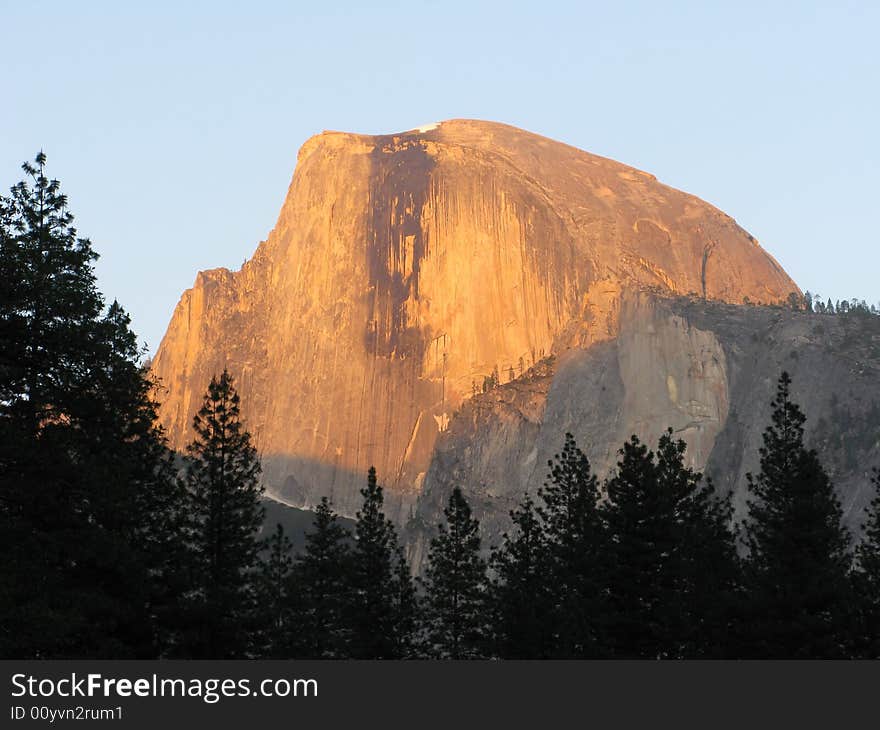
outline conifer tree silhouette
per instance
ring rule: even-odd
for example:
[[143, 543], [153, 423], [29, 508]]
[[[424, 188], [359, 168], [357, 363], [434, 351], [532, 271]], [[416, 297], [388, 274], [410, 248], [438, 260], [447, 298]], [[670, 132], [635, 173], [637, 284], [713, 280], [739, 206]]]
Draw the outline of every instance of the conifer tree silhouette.
[[853, 576], [859, 605], [859, 619], [854, 648], [856, 655], [862, 658], [880, 659], [880, 469], [874, 469], [872, 480], [875, 490], [875, 495], [866, 511], [867, 519], [864, 525], [864, 538], [856, 550], [857, 568]]
[[656, 455], [634, 435], [621, 449], [616, 473], [606, 484], [607, 500], [600, 509], [608, 531], [608, 579], [611, 614], [608, 629], [614, 656], [625, 658], [681, 658], [722, 655], [731, 616], [728, 612], [737, 584], [737, 564], [734, 540], [727, 527], [731, 511], [729, 501], [715, 498], [710, 485], [702, 485], [702, 475], [684, 465], [685, 444], [669, 428], [659, 441]]
[[555, 629], [553, 656], [560, 658], [594, 658], [604, 655], [605, 569], [602, 554], [605, 538], [597, 504], [599, 495], [597, 478], [592, 473], [589, 461], [580, 449], [571, 434], [567, 433], [562, 451], [549, 462], [550, 474], [538, 496], [542, 503], [537, 512], [543, 524], [549, 563], [549, 574], [553, 617], [552, 624]]
[[490, 608], [493, 627], [494, 650], [501, 658], [522, 659], [535, 659], [552, 657], [554, 652], [554, 611], [550, 556], [544, 531], [532, 499], [527, 494], [519, 507], [510, 513], [513, 530], [502, 535], [502, 544], [493, 551], [491, 560], [492, 576], [490, 584]]
[[351, 616], [345, 609], [353, 591], [351, 535], [340, 523], [327, 498], [323, 497], [316, 509], [312, 530], [307, 534], [304, 551], [297, 557], [294, 568], [291, 596], [295, 619], [290, 638], [290, 654], [298, 658], [343, 658], [348, 656], [351, 633], [347, 623]]
[[185, 480], [190, 497], [190, 513], [189, 536], [194, 558], [193, 585], [190, 606], [196, 624], [191, 630], [187, 644], [189, 652], [196, 658], [235, 658], [248, 656], [252, 650], [250, 638], [255, 606], [251, 573], [257, 565], [259, 549], [257, 535], [265, 512], [259, 501], [264, 488], [259, 484], [260, 463], [250, 438], [240, 419], [240, 399], [234, 387], [231, 375], [225, 369], [220, 376], [211, 379], [203, 405], [194, 418], [195, 438], [189, 446]]
[[291, 578], [293, 562], [291, 541], [287, 536], [282, 525], [278, 523], [274, 532], [264, 540], [262, 546], [264, 551], [255, 580], [256, 608], [259, 624], [258, 630], [261, 634], [258, 651], [261, 656], [272, 658], [285, 658], [285, 651], [289, 643], [288, 634], [295, 629], [291, 619], [291, 589], [293, 584]]
[[748, 475], [748, 485], [753, 498], [749, 503], [745, 534], [748, 556], [744, 566], [747, 613], [744, 629], [746, 655], [767, 658], [830, 658], [847, 656], [852, 607], [848, 578], [851, 563], [848, 532], [841, 524], [842, 510], [832, 484], [815, 451], [806, 449], [803, 441], [805, 416], [791, 397], [791, 379], [787, 372], [782, 372], [773, 404], [772, 424], [765, 429], [758, 475]]
[[383, 490], [377, 481], [375, 468], [369, 467], [367, 486], [360, 491], [364, 501], [361, 509], [357, 514], [351, 576], [352, 589], [347, 607], [348, 625], [351, 630], [349, 652], [353, 658], [378, 659], [401, 658], [408, 643], [408, 637], [404, 635], [412, 623], [406, 615], [410, 610], [408, 603], [411, 593], [406, 584], [410, 581], [408, 569], [400, 570], [403, 558], [394, 526], [383, 512]]
[[488, 619], [486, 592], [486, 563], [480, 554], [479, 522], [472, 517], [470, 506], [457, 486], [452, 492], [444, 512], [446, 523], [438, 525], [438, 534], [431, 540], [427, 558], [427, 565], [422, 583], [424, 590], [425, 651], [431, 656], [447, 659], [471, 659], [483, 656], [486, 649], [486, 630]]
[[115, 301], [107, 308], [96, 286], [94, 263], [97, 258], [89, 240], [79, 236], [59, 182], [46, 175], [46, 156], [41, 152], [32, 163], [23, 164], [25, 177], [0, 201], [0, 409], [0, 588], [0, 655], [7, 657], [54, 657], [133, 658], [161, 654], [167, 637], [160, 625], [176, 606], [182, 534], [174, 530], [181, 505], [181, 492], [175, 487], [163, 434], [155, 425], [154, 386], [139, 363], [141, 354], [125, 311]]

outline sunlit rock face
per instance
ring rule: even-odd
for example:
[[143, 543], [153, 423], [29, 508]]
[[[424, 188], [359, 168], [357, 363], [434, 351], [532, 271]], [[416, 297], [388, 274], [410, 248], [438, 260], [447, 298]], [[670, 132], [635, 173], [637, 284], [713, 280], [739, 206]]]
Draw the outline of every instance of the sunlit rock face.
[[[674, 423], [691, 442], [696, 461], [704, 461], [730, 412], [727, 364], [712, 332], [653, 315], [644, 290], [736, 303], [783, 300], [798, 287], [737, 222], [705, 202], [659, 183], [651, 174], [503, 124], [455, 119], [400, 134], [374, 136], [326, 132], [308, 140], [300, 151], [294, 177], [275, 228], [240, 271], [202, 271], [180, 301], [152, 366], [164, 385], [160, 417], [174, 447], [183, 447], [192, 437], [191, 422], [211, 375], [227, 367], [236, 379], [245, 418], [262, 456], [267, 493], [294, 506], [311, 507], [326, 493], [344, 515], [356, 512], [367, 467], [375, 465], [386, 488], [391, 512], [402, 523], [409, 519], [429, 477], [444, 459], [434, 446], [463, 414], [504, 389], [473, 399], [490, 373], [550, 394], [533, 393], [531, 417], [539, 425], [552, 416], [564, 430], [565, 413], [551, 408], [554, 394], [579, 367], [620, 345], [613, 375], [594, 368], [586, 377], [609, 380], [602, 393], [621, 391], [616, 413], [603, 413], [601, 400], [580, 400], [577, 391], [564, 392], [570, 407], [608, 432], [609, 444], [636, 425], [648, 432]], [[510, 463], [496, 463], [521, 433], [501, 430], [495, 442], [480, 445], [487, 463], [507, 479], [526, 474], [517, 464], [544, 459], [562, 433], [544, 429], [545, 439]]]

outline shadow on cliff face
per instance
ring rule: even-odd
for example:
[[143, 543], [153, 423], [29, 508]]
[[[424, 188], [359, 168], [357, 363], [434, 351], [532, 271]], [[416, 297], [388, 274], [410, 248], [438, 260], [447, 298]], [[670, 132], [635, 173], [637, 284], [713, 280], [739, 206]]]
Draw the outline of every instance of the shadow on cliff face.
[[675, 300], [674, 307], [694, 325], [712, 330], [724, 346], [730, 378], [729, 388], [730, 414], [711, 451], [706, 470], [720, 493], [732, 492], [737, 519], [744, 517], [747, 511], [746, 472], [757, 473], [762, 435], [771, 418], [771, 404], [780, 372], [785, 369], [792, 377], [792, 396], [806, 414], [805, 437], [807, 446], [815, 449], [834, 483], [844, 512], [844, 521], [857, 538], [867, 505], [874, 494], [867, 477], [869, 469], [880, 464], [880, 318], [864, 318], [789, 311], [779, 307], [759, 307]]
[[386, 358], [395, 353], [400, 357], [421, 356], [430, 336], [408, 322], [407, 300], [419, 298], [419, 279], [421, 263], [427, 253], [428, 241], [421, 224], [422, 212], [430, 190], [431, 174], [435, 164], [422, 141], [391, 136], [377, 137], [375, 149], [371, 154], [370, 194], [366, 254], [369, 279], [368, 310], [370, 315], [364, 334], [366, 351]]
[[[335, 464], [293, 454], [269, 454], [261, 457], [266, 495], [273, 500], [294, 508], [308, 510], [314, 509], [323, 497], [327, 497], [335, 511], [344, 517], [353, 519], [363, 503], [359, 490], [366, 486], [368, 465], [360, 472]], [[384, 498], [384, 510], [387, 517], [399, 525], [409, 519], [411, 507], [415, 504], [416, 493], [393, 491], [387, 487], [383, 490]], [[378, 473], [379, 485], [386, 485], [385, 475]]]
[[864, 322], [789, 311], [779, 307], [748, 307], [682, 299], [661, 299], [652, 308], [635, 307], [622, 320], [618, 339], [560, 353], [555, 370], [536, 389], [516, 381], [479, 396], [464, 406], [439, 439], [412, 518], [406, 525], [406, 542], [416, 571], [453, 485], [462, 487], [480, 524], [485, 547], [496, 544], [510, 524], [508, 513], [527, 491], [533, 494], [547, 476], [547, 460], [560, 449], [566, 431], [572, 433], [601, 479], [615, 466], [617, 450], [633, 432], [651, 447], [668, 425], [688, 444], [688, 455], [697, 459], [693, 466], [710, 476], [718, 493], [732, 492], [737, 520], [744, 518], [747, 496], [746, 472], [758, 472], [762, 434], [770, 422], [775, 385], [782, 369], [791, 372], [794, 381], [793, 396], [807, 415], [807, 445], [816, 448], [837, 489], [851, 533], [858, 536], [865, 505], [873, 493], [866, 474], [880, 459], [880, 318]]
[[[265, 498], [261, 501], [265, 511], [263, 524], [257, 536], [259, 540], [267, 538], [274, 533], [276, 525], [280, 524], [284, 529], [286, 535], [290, 540], [293, 553], [298, 554], [304, 551], [306, 543], [306, 535], [314, 530], [315, 513], [313, 511], [292, 507], [270, 498]], [[355, 522], [345, 518], [340, 518], [340, 522], [345, 529], [353, 532]]]
[[537, 375], [521, 377], [467, 401], [438, 440], [424, 484], [411, 518], [405, 525], [404, 534], [409, 558], [416, 572], [420, 572], [430, 539], [434, 535], [450, 493], [456, 485], [463, 490], [480, 525], [484, 552], [501, 543], [503, 533], [510, 528], [509, 512], [518, 506], [527, 492], [533, 494], [547, 479], [549, 473], [548, 460], [561, 449], [565, 432], [571, 432], [601, 475], [614, 460], [610, 444], [618, 444], [620, 404], [624, 397], [617, 362], [618, 354], [616, 341], [604, 341], [585, 349], [575, 348], [562, 353], [551, 366]]

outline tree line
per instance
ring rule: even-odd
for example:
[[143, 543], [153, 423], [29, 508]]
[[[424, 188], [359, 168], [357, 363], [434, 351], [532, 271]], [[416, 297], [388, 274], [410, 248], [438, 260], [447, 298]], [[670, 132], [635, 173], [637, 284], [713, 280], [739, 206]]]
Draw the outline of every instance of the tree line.
[[870, 304], [863, 299], [838, 300], [834, 301], [829, 297], [824, 303], [820, 295], [809, 291], [805, 291], [803, 297], [796, 297], [794, 301], [790, 300], [790, 304], [796, 309], [815, 313], [835, 315], [880, 315], [880, 307], [876, 304]]
[[[571, 434], [548, 466], [548, 479], [534, 497], [527, 495], [511, 514], [511, 528], [485, 558], [478, 524], [461, 489], [454, 488], [428, 550], [422, 575], [412, 581], [390, 523], [381, 514], [381, 490], [371, 469], [353, 537], [341, 528], [326, 499], [321, 502], [304, 554], [286, 562], [283, 530], [270, 539], [272, 557], [259, 572], [263, 586], [272, 585], [274, 626], [263, 649], [270, 656], [309, 658], [349, 657], [470, 659], [603, 658], [878, 658], [880, 649], [880, 496], [871, 503], [864, 539], [853, 552], [833, 485], [815, 453], [803, 444], [804, 415], [790, 397], [790, 377], [784, 373], [779, 380], [771, 425], [765, 430], [758, 474], [748, 476], [750, 498], [746, 520], [734, 526], [730, 497], [717, 496], [710, 482], [685, 464], [685, 444], [666, 431], [653, 452], [634, 435], [620, 450], [616, 470], [601, 484]], [[874, 484], [880, 491], [880, 473], [874, 472]]]
[[107, 306], [96, 287], [92, 244], [78, 235], [58, 181], [47, 178], [42, 152], [0, 204], [0, 468], [0, 656], [7, 658], [247, 658], [503, 658], [880, 657], [880, 497], [870, 507], [863, 541], [853, 550], [830, 478], [803, 439], [804, 415], [791, 399], [789, 375], [782, 374], [757, 473], [747, 479], [751, 498], [744, 523], [734, 524], [730, 497], [717, 495], [710, 482], [684, 464], [685, 444], [668, 431], [653, 450], [633, 436], [621, 449], [616, 470], [601, 483], [571, 435], [548, 465], [548, 480], [535, 495], [524, 495], [499, 546], [483, 546], [479, 526], [461, 489], [454, 489], [427, 550], [421, 576], [414, 579], [394, 526], [383, 512], [383, 489], [370, 469], [353, 531], [344, 527], [326, 499], [319, 504], [303, 551], [295, 556], [280, 525], [266, 539], [259, 536], [263, 518], [259, 460], [240, 416], [240, 401], [228, 371], [213, 377], [193, 424], [194, 439], [184, 455], [172, 453], [156, 420], [155, 392], [127, 316], [116, 301]]

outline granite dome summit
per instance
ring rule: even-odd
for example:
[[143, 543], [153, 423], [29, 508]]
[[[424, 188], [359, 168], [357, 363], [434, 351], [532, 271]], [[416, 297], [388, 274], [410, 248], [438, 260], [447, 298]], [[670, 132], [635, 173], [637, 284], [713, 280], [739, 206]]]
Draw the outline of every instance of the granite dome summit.
[[[178, 304], [152, 366], [164, 385], [160, 418], [175, 448], [191, 439], [190, 423], [211, 375], [227, 367], [236, 378], [246, 420], [262, 456], [268, 494], [293, 505], [309, 507], [327, 493], [342, 513], [354, 514], [366, 468], [375, 465], [402, 520], [425, 487], [439, 437], [487, 376], [497, 371], [503, 383], [554, 370], [548, 359], [618, 338], [621, 312], [639, 313], [644, 291], [734, 303], [782, 301], [799, 288], [757, 241], [728, 216], [702, 200], [665, 185], [646, 172], [507, 125], [473, 120], [450, 120], [406, 132], [375, 136], [326, 131], [309, 139], [300, 150], [293, 179], [275, 227], [239, 271], [217, 269], [201, 272]], [[659, 362], [656, 366], [671, 409], [680, 408], [689, 386]], [[702, 459], [726, 416], [726, 394], [718, 395], [718, 428], [703, 434]], [[698, 337], [690, 343], [711, 350], [715, 345]], [[487, 453], [500, 445], [481, 444]]]

